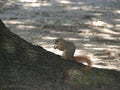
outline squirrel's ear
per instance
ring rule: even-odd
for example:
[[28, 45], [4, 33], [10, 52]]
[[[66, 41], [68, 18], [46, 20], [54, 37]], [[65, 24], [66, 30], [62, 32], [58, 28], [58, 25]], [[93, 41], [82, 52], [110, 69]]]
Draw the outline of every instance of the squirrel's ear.
[[57, 39], [61, 40], [65, 40], [61, 37]]
[[60, 42], [65, 40], [61, 37], [59, 38], [58, 38], [55, 40], [54, 41], [55, 44], [59, 42]]
[[62, 39], [58, 38], [54, 40], [54, 44], [58, 43], [58, 42]]

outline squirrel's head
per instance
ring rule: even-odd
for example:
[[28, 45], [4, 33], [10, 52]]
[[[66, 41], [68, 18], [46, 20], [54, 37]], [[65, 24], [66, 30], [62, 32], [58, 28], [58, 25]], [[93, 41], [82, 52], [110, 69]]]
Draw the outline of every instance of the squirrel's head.
[[54, 41], [55, 46], [54, 44], [54, 49], [57, 49], [60, 45], [61, 47], [62, 42], [63, 44], [64, 39], [63, 38], [59, 38]]

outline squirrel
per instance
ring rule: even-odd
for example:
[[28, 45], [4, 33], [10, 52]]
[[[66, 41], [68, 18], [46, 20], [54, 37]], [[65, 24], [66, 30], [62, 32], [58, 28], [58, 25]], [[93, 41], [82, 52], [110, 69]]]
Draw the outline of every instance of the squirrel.
[[86, 56], [74, 56], [75, 51], [76, 47], [74, 43], [63, 39], [64, 38], [59, 38], [55, 40], [54, 45], [54, 49], [60, 49], [58, 50], [63, 51], [62, 58], [62, 59], [67, 60], [75, 60], [77, 62], [81, 61], [82, 62], [86, 62], [88, 64], [86, 68], [84, 69], [89, 70], [91, 70], [91, 65], [92, 63], [90, 59]]

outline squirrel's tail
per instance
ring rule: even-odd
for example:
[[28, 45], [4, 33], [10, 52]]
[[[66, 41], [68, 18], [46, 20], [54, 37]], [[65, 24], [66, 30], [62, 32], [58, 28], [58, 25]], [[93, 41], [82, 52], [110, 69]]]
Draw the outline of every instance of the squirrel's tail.
[[91, 69], [92, 62], [91, 61], [88, 57], [84, 56], [74, 56], [74, 60], [78, 62], [80, 61], [81, 62], [86, 62], [88, 64], [87, 68], [90, 69]]

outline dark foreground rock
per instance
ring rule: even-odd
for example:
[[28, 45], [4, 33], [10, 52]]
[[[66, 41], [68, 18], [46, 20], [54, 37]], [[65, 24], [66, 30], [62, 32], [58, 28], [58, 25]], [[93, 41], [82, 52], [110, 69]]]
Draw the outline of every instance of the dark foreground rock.
[[77, 63], [73, 61], [65, 61], [60, 58], [60, 56], [58, 56], [52, 53], [45, 50], [41, 47], [39, 46], [35, 46], [30, 43], [27, 42], [15, 34], [9, 31], [9, 30], [0, 19], [0, 90], [119, 90], [120, 88], [120, 84], [119, 86], [120, 80], [120, 72], [116, 71], [108, 70], [95, 69], [95, 68], [90, 72], [85, 71], [84, 69], [84, 65]]

